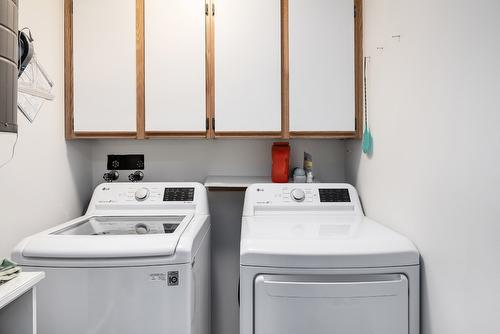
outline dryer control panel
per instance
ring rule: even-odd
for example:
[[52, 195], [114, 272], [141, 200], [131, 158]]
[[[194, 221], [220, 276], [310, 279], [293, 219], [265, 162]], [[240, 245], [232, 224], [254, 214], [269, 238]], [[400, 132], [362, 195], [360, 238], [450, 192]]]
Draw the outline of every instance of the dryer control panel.
[[362, 213], [361, 208], [356, 190], [350, 184], [328, 184], [324, 183], [304, 184], [255, 184], [249, 187], [246, 192], [245, 201], [244, 215], [252, 215], [262, 212], [277, 212], [286, 213], [286, 211], [317, 212], [340, 212], [354, 214]]
[[320, 198], [320, 202], [339, 202], [346, 203], [351, 202], [351, 201], [348, 188], [320, 188], [319, 191]]

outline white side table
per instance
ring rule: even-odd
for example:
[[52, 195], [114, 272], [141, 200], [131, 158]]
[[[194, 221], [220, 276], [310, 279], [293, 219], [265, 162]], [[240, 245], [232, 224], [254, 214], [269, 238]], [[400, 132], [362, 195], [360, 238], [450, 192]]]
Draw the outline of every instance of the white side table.
[[45, 273], [41, 272], [21, 272], [19, 276], [0, 286], [0, 333], [17, 334], [36, 334], [36, 290], [35, 285], [45, 277]]

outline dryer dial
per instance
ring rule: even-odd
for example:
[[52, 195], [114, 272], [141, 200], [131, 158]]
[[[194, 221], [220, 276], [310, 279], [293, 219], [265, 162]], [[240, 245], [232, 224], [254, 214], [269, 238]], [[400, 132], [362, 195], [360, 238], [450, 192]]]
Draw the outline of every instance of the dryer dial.
[[304, 201], [306, 196], [304, 190], [296, 188], [291, 191], [291, 196], [296, 202], [300, 202]]

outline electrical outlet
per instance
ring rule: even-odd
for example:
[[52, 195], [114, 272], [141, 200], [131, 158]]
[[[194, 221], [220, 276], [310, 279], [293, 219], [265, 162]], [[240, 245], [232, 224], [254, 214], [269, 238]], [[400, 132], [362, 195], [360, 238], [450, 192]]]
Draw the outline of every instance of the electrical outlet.
[[132, 155], [108, 155], [107, 166], [107, 170], [144, 170], [144, 154], [134, 154]]

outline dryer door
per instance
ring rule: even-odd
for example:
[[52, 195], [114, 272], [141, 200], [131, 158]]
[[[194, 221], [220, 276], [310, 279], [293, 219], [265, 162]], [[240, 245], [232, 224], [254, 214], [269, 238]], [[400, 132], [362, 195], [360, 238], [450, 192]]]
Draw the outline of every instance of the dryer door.
[[255, 280], [255, 309], [254, 322], [255, 334], [302, 334], [306, 333], [323, 334], [337, 333], [342, 334], [399, 334], [408, 333], [408, 281], [405, 275], [397, 274], [393, 275], [303, 275], [258, 275]]

